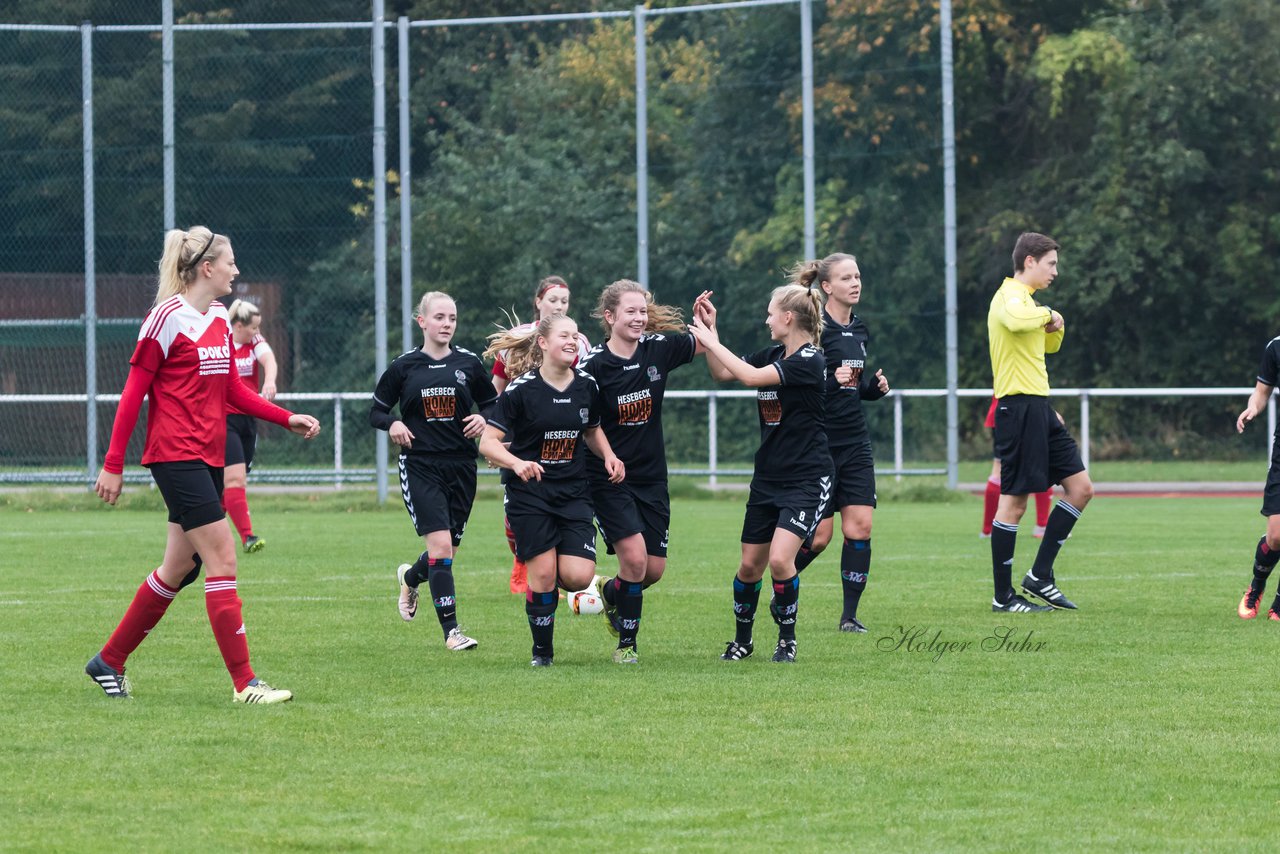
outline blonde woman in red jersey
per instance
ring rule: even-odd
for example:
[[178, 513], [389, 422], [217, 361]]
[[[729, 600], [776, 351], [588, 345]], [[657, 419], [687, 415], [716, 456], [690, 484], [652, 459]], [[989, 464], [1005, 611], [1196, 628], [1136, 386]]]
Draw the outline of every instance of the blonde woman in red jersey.
[[114, 505], [122, 490], [125, 451], [145, 395], [149, 401], [143, 465], [149, 468], [170, 512], [163, 563], [146, 578], [106, 645], [86, 664], [86, 673], [112, 698], [130, 697], [124, 662], [160, 620], [181, 587], [195, 579], [202, 564], [206, 568], [205, 601], [213, 634], [233, 682], [233, 702], [278, 703], [292, 699], [290, 691], [276, 689], [256, 677], [252, 669], [236, 584], [236, 548], [221, 507], [227, 412], [232, 405], [244, 413], [269, 420], [310, 440], [321, 430], [311, 415], [293, 414], [249, 392], [238, 376], [231, 357], [230, 327], [227, 310], [216, 298], [228, 295], [238, 270], [229, 240], [200, 225], [187, 231], [173, 230], [166, 234], [155, 305], [144, 321], [114, 423], [110, 446], [94, 489], [103, 500]]
[[[265, 547], [265, 541], [254, 534], [246, 495], [247, 477], [256, 454], [257, 419], [232, 405], [227, 416], [227, 436], [224, 475], [223, 506], [236, 529], [246, 553], [254, 553]], [[259, 394], [268, 401], [273, 401], [276, 395], [277, 363], [271, 347], [259, 332], [262, 314], [257, 305], [237, 298], [227, 309], [231, 327], [232, 358], [239, 378], [253, 395]]]
[[[567, 282], [561, 276], [549, 275], [540, 281], [533, 299], [535, 317], [532, 322], [517, 325], [508, 331], [515, 335], [533, 335], [539, 322], [556, 314], [568, 315], [570, 292]], [[504, 516], [504, 523], [509, 547], [513, 554], [513, 564], [510, 577], [510, 592], [522, 595], [527, 592], [527, 567], [516, 555], [515, 537], [508, 520]], [[494, 389], [501, 394], [512, 379], [507, 372], [507, 351], [501, 350], [495, 354], [492, 372]], [[575, 365], [590, 352], [591, 346], [586, 336], [577, 332], [578, 354]]]

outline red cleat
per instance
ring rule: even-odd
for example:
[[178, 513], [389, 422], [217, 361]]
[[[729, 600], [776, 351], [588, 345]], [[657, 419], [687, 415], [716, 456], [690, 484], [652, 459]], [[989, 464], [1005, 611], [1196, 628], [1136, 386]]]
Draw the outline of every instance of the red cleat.
[[1273, 606], [1268, 612], [1268, 619], [1272, 621], [1280, 621], [1280, 614]]
[[510, 579], [510, 592], [513, 594], [524, 595], [527, 591], [527, 568], [525, 563], [518, 558], [516, 558], [513, 563]]
[[[1256, 617], [1258, 612], [1258, 604], [1263, 591], [1254, 591], [1252, 587], [1248, 587], [1239, 604], [1238, 609], [1238, 616], [1242, 619], [1252, 619]], [[1280, 616], [1275, 615], [1274, 608], [1271, 613], [1270, 618], [1280, 620]]]

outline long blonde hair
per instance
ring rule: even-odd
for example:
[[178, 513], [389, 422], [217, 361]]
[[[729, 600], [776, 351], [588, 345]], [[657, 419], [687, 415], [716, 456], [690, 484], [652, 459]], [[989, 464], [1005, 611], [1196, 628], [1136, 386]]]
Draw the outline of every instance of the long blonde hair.
[[776, 287], [771, 294], [771, 302], [777, 302], [779, 309], [793, 312], [800, 328], [807, 333], [814, 346], [820, 347], [823, 328], [822, 313], [822, 303], [815, 289], [794, 283]]
[[205, 226], [193, 226], [188, 230], [172, 229], [165, 234], [163, 255], [159, 263], [159, 279], [155, 305], [184, 292], [195, 280], [197, 267], [202, 261], [215, 261], [229, 244], [228, 238], [214, 233]]
[[612, 328], [603, 315], [607, 312], [616, 314], [622, 295], [626, 293], [639, 293], [644, 296], [647, 308], [647, 321], [644, 332], [684, 332], [687, 328], [683, 321], [681, 309], [672, 306], [656, 303], [651, 292], [641, 284], [632, 280], [623, 279], [614, 282], [602, 290], [596, 309], [590, 315], [599, 319], [607, 340], [611, 334]]
[[493, 358], [502, 353], [507, 377], [514, 378], [540, 366], [543, 358], [542, 350], [537, 343], [539, 337], [549, 337], [557, 322], [571, 320], [566, 315], [558, 313], [539, 320], [531, 329], [521, 330], [510, 329], [496, 332], [488, 336], [489, 345], [483, 353], [484, 358]]

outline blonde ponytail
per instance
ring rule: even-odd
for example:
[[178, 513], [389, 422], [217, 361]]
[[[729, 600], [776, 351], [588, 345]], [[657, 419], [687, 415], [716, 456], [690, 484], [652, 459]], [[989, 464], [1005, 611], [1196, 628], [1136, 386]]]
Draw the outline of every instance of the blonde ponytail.
[[165, 234], [163, 255], [159, 263], [158, 287], [155, 302], [155, 306], [176, 295], [184, 293], [195, 279], [198, 264], [205, 260], [212, 261], [218, 258], [229, 240], [224, 236], [215, 234], [205, 226], [194, 226], [185, 232], [179, 229], [170, 230]]

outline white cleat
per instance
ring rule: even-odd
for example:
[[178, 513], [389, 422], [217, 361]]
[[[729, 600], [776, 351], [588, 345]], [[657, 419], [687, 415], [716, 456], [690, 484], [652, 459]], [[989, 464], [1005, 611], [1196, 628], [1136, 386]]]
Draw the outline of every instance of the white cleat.
[[273, 688], [261, 679], [256, 679], [242, 690], [233, 693], [233, 702], [249, 704], [273, 704], [287, 702], [293, 698], [292, 692], [286, 690]]
[[464, 634], [459, 627], [455, 627], [449, 632], [445, 642], [446, 648], [451, 651], [458, 651], [472, 649], [478, 647], [478, 641]]
[[401, 619], [407, 622], [415, 619], [418, 603], [418, 589], [405, 584], [405, 575], [412, 568], [410, 564], [401, 564], [397, 570], [397, 577], [399, 588], [398, 608]]

